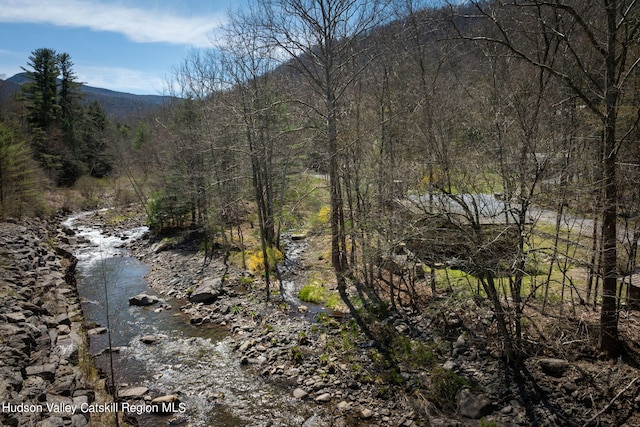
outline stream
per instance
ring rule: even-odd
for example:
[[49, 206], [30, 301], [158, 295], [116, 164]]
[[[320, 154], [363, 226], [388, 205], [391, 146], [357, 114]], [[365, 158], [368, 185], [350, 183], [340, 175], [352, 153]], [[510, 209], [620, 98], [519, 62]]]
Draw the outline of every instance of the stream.
[[[254, 373], [240, 366], [225, 339], [227, 332], [221, 329], [191, 325], [178, 308], [186, 302], [167, 298], [162, 299], [160, 304], [144, 307], [129, 306], [128, 299], [140, 293], [154, 294], [144, 279], [150, 268], [129, 254], [124, 247], [127, 242], [140, 237], [147, 231], [146, 227], [135, 228], [118, 237], [104, 235], [100, 229], [75, 225], [76, 220], [89, 212], [71, 216], [63, 223], [90, 242], [77, 250], [76, 256], [79, 261], [76, 268], [77, 287], [82, 300], [85, 321], [105, 327], [110, 323], [115, 382], [122, 387], [144, 386], [149, 389], [147, 395], [153, 397], [171, 394], [177, 394], [186, 411], [163, 416], [145, 413], [137, 417], [140, 426], [180, 425], [199, 426], [295, 426], [301, 425], [313, 414], [309, 407], [294, 399], [288, 390], [265, 382]], [[95, 355], [96, 365], [105, 372], [109, 370], [109, 334], [90, 336], [90, 352]], [[161, 336], [160, 342], [152, 345], [143, 344], [139, 338], [146, 335]]]

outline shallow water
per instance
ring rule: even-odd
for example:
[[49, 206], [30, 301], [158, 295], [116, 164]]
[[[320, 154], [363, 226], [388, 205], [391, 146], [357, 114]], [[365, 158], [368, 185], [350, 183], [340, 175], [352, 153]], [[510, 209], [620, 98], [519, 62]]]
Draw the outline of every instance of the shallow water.
[[[149, 267], [129, 255], [122, 247], [126, 240], [138, 238], [145, 232], [145, 228], [131, 230], [123, 238], [103, 236], [99, 229], [75, 226], [74, 221], [81, 215], [74, 215], [65, 222], [79, 234], [90, 240], [91, 244], [78, 250], [77, 281], [78, 290], [83, 302], [85, 319], [107, 327], [107, 305], [110, 316], [112, 346], [123, 348], [112, 356], [116, 383], [148, 387], [152, 397], [168, 394], [177, 394], [187, 411], [166, 416], [143, 414], [138, 419], [141, 426], [179, 425], [212, 426], [278, 425], [283, 426], [299, 426], [312, 414], [310, 408], [292, 398], [289, 391], [264, 382], [252, 372], [241, 367], [231, 353], [223, 330], [192, 326], [179, 310], [182, 301], [167, 299], [162, 301], [173, 308], [157, 312], [158, 304], [148, 307], [128, 306], [128, 299], [139, 293], [153, 294], [144, 277], [149, 272]], [[108, 353], [102, 352], [110, 346], [108, 333], [91, 337], [91, 354], [104, 353], [96, 358], [97, 365], [107, 373], [109, 364]], [[139, 338], [145, 335], [158, 335], [162, 337], [158, 344], [152, 345], [143, 344]]]

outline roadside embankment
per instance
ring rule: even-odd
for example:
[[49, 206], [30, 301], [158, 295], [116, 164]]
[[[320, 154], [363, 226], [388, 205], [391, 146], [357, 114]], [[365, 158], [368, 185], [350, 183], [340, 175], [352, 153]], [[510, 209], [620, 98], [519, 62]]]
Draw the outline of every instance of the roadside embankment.
[[0, 426], [88, 426], [90, 414], [82, 409], [91, 407], [100, 384], [86, 349], [86, 337], [82, 327], [82, 314], [73, 274], [76, 260], [68, 250], [63, 248], [76, 238], [43, 221], [30, 220], [0, 223]]

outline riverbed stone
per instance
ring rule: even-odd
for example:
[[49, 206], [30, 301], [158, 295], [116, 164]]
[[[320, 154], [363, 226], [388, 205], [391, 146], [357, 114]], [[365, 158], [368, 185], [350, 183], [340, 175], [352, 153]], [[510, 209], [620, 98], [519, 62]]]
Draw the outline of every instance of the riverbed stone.
[[13, 313], [9, 313], [5, 314], [7, 321], [15, 323], [24, 322], [26, 321], [26, 318], [23, 312], [11, 312]]
[[330, 401], [332, 397], [330, 393], [322, 393], [314, 399], [317, 402], [321, 403], [325, 403]]
[[27, 376], [36, 375], [48, 380], [52, 380], [55, 376], [57, 365], [52, 363], [47, 364], [31, 366], [27, 366], [25, 370]]
[[76, 381], [75, 375], [71, 374], [72, 375], [67, 375], [60, 378], [56, 378], [56, 379], [52, 386], [52, 391], [56, 393], [61, 396], [65, 396], [67, 397], [71, 396], [74, 390], [74, 386]]
[[98, 327], [87, 330], [87, 334], [90, 336], [98, 335], [106, 333], [108, 330], [107, 328], [103, 327]]
[[[40, 397], [44, 395], [45, 390], [48, 383], [42, 377], [38, 376], [28, 376], [22, 384], [22, 388], [20, 392], [20, 400], [24, 402], [31, 398], [36, 400], [40, 400]], [[5, 385], [4, 381], [0, 381], [0, 386]]]
[[308, 396], [309, 393], [306, 391], [300, 388], [297, 388], [293, 390], [293, 397], [297, 399], [303, 399]]
[[70, 332], [68, 335], [58, 336], [56, 344], [57, 346], [58, 353], [63, 360], [67, 360], [74, 364], [77, 364], [79, 360], [79, 346], [82, 342], [81, 338], [74, 332]]
[[75, 427], [89, 427], [89, 423], [86, 418], [85, 415], [79, 414], [73, 414], [71, 418], [72, 426]]
[[493, 405], [491, 400], [483, 393], [479, 392], [475, 392], [469, 389], [462, 389], [459, 393], [457, 398], [458, 412], [463, 417], [474, 419], [479, 419], [492, 413], [493, 411]]
[[173, 394], [169, 394], [167, 395], [159, 396], [151, 400], [152, 405], [153, 404], [174, 403], [179, 402], [179, 398], [177, 395]]
[[149, 306], [159, 302], [159, 298], [154, 296], [142, 293], [134, 296], [134, 297], [129, 298], [129, 304], [135, 306]]
[[147, 387], [141, 386], [137, 386], [139, 387], [134, 387], [119, 391], [118, 396], [122, 398], [128, 398], [135, 399], [140, 398], [146, 394], [149, 390]]
[[538, 364], [543, 372], [549, 375], [557, 377], [561, 377], [568, 369], [571, 365], [566, 360], [550, 358], [543, 358], [538, 361]]
[[63, 418], [56, 416], [50, 416], [39, 423], [38, 422], [37, 427], [56, 427], [65, 426]]
[[220, 296], [223, 292], [222, 287], [222, 278], [207, 278], [202, 281], [197, 288], [193, 291], [189, 297], [189, 300], [194, 303], [210, 304], [216, 301]]
[[55, 317], [55, 323], [58, 325], [64, 325], [71, 326], [71, 321], [70, 316], [66, 312]]
[[162, 338], [161, 336], [155, 335], [145, 335], [140, 338], [140, 341], [145, 344], [151, 344], [149, 345], [157, 344]]
[[360, 412], [360, 415], [362, 419], [369, 419], [373, 417], [374, 413], [373, 411], [367, 408], [363, 408]]

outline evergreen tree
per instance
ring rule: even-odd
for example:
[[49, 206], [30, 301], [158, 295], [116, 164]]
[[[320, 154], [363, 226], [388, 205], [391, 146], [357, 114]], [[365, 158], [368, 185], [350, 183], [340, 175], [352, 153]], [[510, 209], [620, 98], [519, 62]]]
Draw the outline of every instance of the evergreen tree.
[[58, 53], [51, 49], [42, 48], [33, 51], [28, 64], [31, 70], [23, 68], [30, 81], [22, 86], [23, 97], [27, 102], [27, 120], [31, 126], [35, 156], [56, 181], [58, 185], [71, 186], [84, 173], [89, 170], [93, 176], [102, 177], [111, 170], [111, 166], [104, 156], [106, 147], [100, 136], [106, 129], [106, 116], [100, 107], [95, 105], [85, 108], [80, 104], [81, 94], [81, 83], [77, 81], [70, 55], [66, 53]]
[[46, 130], [55, 122], [58, 115], [59, 105], [57, 97], [57, 79], [59, 75], [59, 67], [58, 56], [55, 50], [46, 48], [41, 48], [34, 50], [29, 58], [28, 66], [32, 69], [30, 70], [22, 67], [30, 81], [22, 86], [23, 94], [27, 100], [28, 120], [33, 127]]
[[0, 122], [0, 219], [11, 216], [16, 217], [35, 213], [41, 204], [39, 196], [40, 190], [34, 165], [27, 144], [22, 140], [6, 125]]
[[109, 122], [103, 107], [96, 101], [92, 101], [86, 108], [83, 130], [83, 145], [85, 149], [85, 155], [84, 160], [90, 175], [97, 178], [101, 178], [108, 174], [112, 169], [112, 164], [107, 145], [104, 136], [108, 129]]
[[76, 158], [80, 156], [82, 151], [81, 142], [77, 134], [77, 127], [81, 113], [81, 108], [79, 103], [81, 83], [76, 81], [77, 77], [72, 68], [74, 66], [68, 53], [62, 53], [58, 55], [58, 64], [60, 73], [60, 77], [58, 87], [59, 121], [64, 134], [65, 144], [69, 151], [72, 157]]

